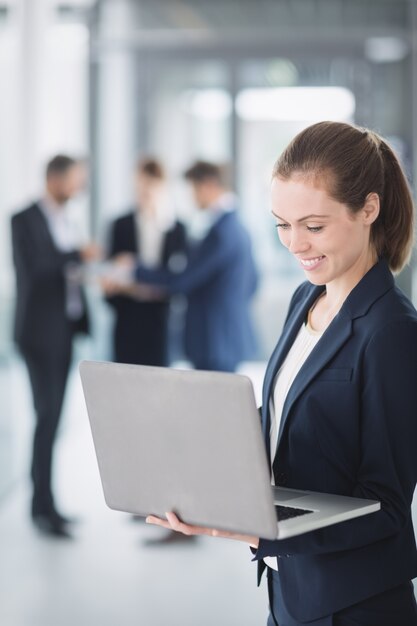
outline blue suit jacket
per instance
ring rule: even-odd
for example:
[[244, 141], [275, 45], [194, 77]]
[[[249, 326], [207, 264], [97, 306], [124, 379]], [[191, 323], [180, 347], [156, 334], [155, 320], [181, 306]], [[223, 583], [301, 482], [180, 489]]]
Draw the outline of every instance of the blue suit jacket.
[[[380, 500], [382, 508], [379, 512], [292, 538], [276, 541], [261, 540], [255, 558], [277, 555], [283, 594], [289, 612], [300, 621], [312, 620], [335, 612], [411, 579], [417, 575], [417, 555], [411, 516], [411, 504], [417, 477], [417, 312], [409, 301], [395, 285], [387, 264], [383, 259], [371, 269], [349, 295], [339, 313], [329, 326], [302, 367], [288, 393], [282, 414], [277, 452], [273, 466], [277, 485]], [[267, 451], [269, 447], [269, 399], [273, 391], [274, 378], [311, 306], [324, 288], [304, 283], [294, 294], [282, 335], [268, 365], [264, 386], [262, 419]]]
[[212, 227], [202, 241], [190, 250], [188, 265], [184, 271], [177, 273], [166, 270], [151, 270], [141, 267], [136, 269], [136, 280], [162, 286], [172, 293], [185, 293], [188, 299], [185, 338], [187, 356], [197, 368], [218, 370], [233, 371], [241, 361], [253, 356], [255, 347], [254, 336], [250, 319], [249, 304], [257, 284], [257, 274], [252, 256], [250, 240], [247, 232], [241, 223], [235, 211], [223, 214]]

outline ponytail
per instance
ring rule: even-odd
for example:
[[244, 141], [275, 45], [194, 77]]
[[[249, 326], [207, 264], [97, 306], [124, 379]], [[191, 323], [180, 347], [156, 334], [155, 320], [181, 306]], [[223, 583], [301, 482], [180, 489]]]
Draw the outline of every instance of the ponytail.
[[375, 247], [378, 257], [384, 256], [393, 272], [398, 272], [410, 261], [413, 243], [414, 221], [414, 210], [411, 192], [406, 177], [394, 152], [384, 140], [380, 139], [379, 144], [379, 150], [382, 158], [384, 171], [384, 186], [381, 201], [381, 208], [379, 217], [372, 226], [371, 233], [371, 241]]

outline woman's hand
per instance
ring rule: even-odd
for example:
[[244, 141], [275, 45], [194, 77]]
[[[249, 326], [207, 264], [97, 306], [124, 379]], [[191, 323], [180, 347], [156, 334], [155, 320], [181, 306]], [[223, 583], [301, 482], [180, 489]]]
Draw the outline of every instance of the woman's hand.
[[218, 537], [236, 540], [249, 544], [253, 548], [258, 549], [259, 538], [252, 536], [239, 534], [227, 531], [223, 531], [215, 529], [198, 526], [189, 525], [181, 522], [173, 512], [166, 512], [166, 520], [151, 515], [146, 518], [146, 523], [158, 525], [168, 529], [180, 532], [186, 535], [206, 535], [214, 537]]

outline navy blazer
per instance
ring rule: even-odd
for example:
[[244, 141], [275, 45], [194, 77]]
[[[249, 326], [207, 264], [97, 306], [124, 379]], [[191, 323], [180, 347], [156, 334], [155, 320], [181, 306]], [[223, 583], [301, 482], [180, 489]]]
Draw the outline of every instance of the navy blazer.
[[[255, 557], [277, 556], [283, 595], [289, 612], [300, 621], [318, 619], [401, 584], [417, 576], [417, 554], [411, 515], [411, 505], [417, 478], [417, 311], [396, 285], [386, 262], [382, 259], [369, 271], [352, 291], [300, 370], [290, 389], [283, 408], [277, 450], [273, 466], [276, 484], [290, 487], [379, 500], [382, 508], [379, 512], [287, 539], [272, 541], [261, 539]], [[303, 283], [294, 294], [282, 335], [268, 365], [264, 384], [262, 419], [267, 451], [269, 451], [269, 400], [273, 391], [274, 378], [310, 308], [325, 287]]]
[[187, 295], [188, 301], [185, 336], [186, 354], [197, 368], [233, 371], [241, 361], [253, 357], [255, 349], [254, 335], [250, 318], [249, 304], [257, 285], [257, 274], [251, 250], [251, 243], [247, 232], [238, 217], [236, 210], [224, 214], [218, 219], [201, 242], [190, 249], [188, 264], [185, 270], [179, 273], [174, 273], [167, 270], [151, 270], [141, 267], [136, 268], [136, 280], [164, 286], [170, 293], [183, 293]]
[[68, 263], [81, 263], [81, 258], [78, 250], [63, 252], [56, 247], [48, 226], [46, 218], [38, 203], [34, 203], [27, 208], [13, 215], [11, 221], [13, 257], [16, 273], [16, 300], [14, 334], [15, 341], [21, 350], [56, 350], [62, 343], [67, 341], [68, 329], [74, 332], [88, 332], [88, 321], [85, 295], [81, 287], [81, 295], [85, 313], [78, 321], [69, 322], [66, 312], [66, 292], [65, 269]]

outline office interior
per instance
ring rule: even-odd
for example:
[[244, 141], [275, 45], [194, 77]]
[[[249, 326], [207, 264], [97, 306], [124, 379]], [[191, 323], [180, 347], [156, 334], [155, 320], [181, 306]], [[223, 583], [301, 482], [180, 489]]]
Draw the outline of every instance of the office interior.
[[[0, 0], [0, 462], [0, 622], [6, 626], [86, 626], [90, 623], [159, 626], [164, 624], [244, 626], [266, 623], [266, 588], [256, 589], [256, 570], [248, 550], [234, 543], [200, 538], [190, 543], [154, 548], [144, 545], [158, 530], [130, 522], [126, 515], [111, 512], [104, 505], [77, 369], [80, 358], [108, 359], [111, 314], [93, 280], [87, 287], [93, 327], [92, 337], [77, 342], [58, 443], [59, 455], [55, 478], [64, 506], [81, 517], [74, 541], [64, 544], [40, 537], [31, 526], [28, 511], [28, 464], [33, 411], [26, 372], [11, 338], [15, 293], [10, 236], [10, 215], [41, 194], [45, 162], [58, 151], [86, 158], [90, 185], [74, 204], [85, 235], [105, 245], [107, 223], [132, 204], [132, 171], [138, 155], [153, 154], [162, 160], [168, 170], [171, 199], [179, 216], [186, 221], [192, 209], [190, 195], [180, 174], [195, 158], [228, 165], [229, 184], [239, 196], [241, 216], [250, 233], [261, 280], [252, 308], [259, 344], [257, 360], [243, 364], [241, 370], [252, 377], [258, 395], [266, 362], [281, 329], [291, 292], [304, 278], [278, 241], [269, 209], [269, 185], [273, 163], [293, 135], [310, 123], [328, 118], [371, 127], [390, 139], [405, 168], [414, 192], [417, 174], [417, 2], [409, 0]], [[417, 304], [417, 272], [414, 258], [396, 281]], [[181, 351], [173, 343], [173, 363], [181, 360]]]

